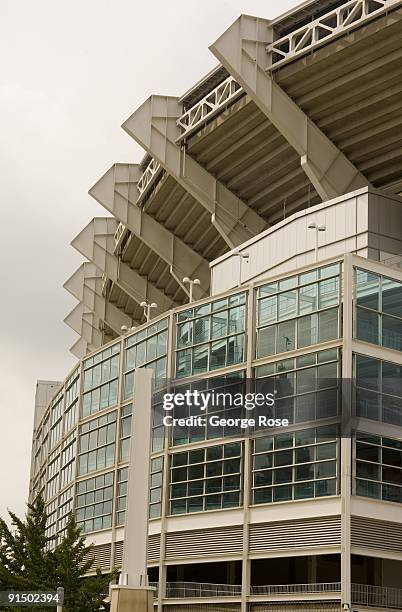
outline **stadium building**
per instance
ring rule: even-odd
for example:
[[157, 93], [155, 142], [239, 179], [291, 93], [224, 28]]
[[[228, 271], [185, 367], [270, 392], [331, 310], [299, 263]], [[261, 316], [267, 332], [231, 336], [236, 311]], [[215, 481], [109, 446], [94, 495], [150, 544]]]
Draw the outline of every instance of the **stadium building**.
[[[106, 571], [122, 564], [128, 470], [132, 411], [140, 410], [133, 385], [135, 368], [154, 369], [155, 396], [152, 426], [149, 504], [148, 569], [150, 583], [158, 583], [155, 605], [159, 611], [261, 612], [323, 610], [402, 609], [402, 0], [310, 0], [273, 20], [242, 15], [210, 48], [220, 64], [180, 97], [151, 96], [125, 121], [123, 128], [146, 152], [140, 163], [114, 164], [89, 192], [110, 215], [93, 219], [71, 243], [87, 259], [64, 285], [79, 302], [65, 320], [80, 336], [71, 350], [79, 361], [62, 383], [43, 381], [37, 385], [30, 485], [31, 500], [42, 491], [49, 511], [48, 534], [61, 535], [71, 509], [94, 547], [95, 565]], [[245, 436], [226, 427], [164, 428], [157, 405], [161, 388], [230, 389], [251, 378], [268, 380], [277, 391], [277, 411], [289, 419], [290, 427]], [[350, 403], [354, 425], [349, 435], [340, 435], [339, 422], [343, 404]], [[346, 393], [335, 382], [353, 380]]]

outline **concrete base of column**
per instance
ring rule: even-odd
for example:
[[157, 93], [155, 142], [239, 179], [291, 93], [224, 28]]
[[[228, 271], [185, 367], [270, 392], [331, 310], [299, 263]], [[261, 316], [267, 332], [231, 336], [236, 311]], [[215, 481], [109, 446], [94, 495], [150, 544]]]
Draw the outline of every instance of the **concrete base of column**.
[[155, 588], [151, 587], [134, 587], [119, 585], [113, 585], [111, 588], [111, 612], [153, 612], [154, 608], [154, 600]]

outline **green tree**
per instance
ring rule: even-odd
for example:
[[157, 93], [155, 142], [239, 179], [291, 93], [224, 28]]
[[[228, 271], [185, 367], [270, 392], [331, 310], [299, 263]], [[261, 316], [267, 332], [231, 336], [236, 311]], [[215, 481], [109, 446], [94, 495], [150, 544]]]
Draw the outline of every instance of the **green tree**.
[[[109, 606], [102, 601], [108, 592], [108, 583], [116, 577], [116, 572], [104, 575], [97, 569], [95, 575], [87, 576], [88, 573], [94, 573], [93, 560], [87, 560], [93, 545], [87, 545], [85, 539], [77, 525], [73, 514], [70, 514], [63, 539], [54, 547], [54, 538], [46, 536], [46, 526], [47, 516], [43, 498], [39, 497], [33, 504], [29, 504], [26, 519], [22, 520], [10, 511], [11, 530], [4, 519], [0, 519], [0, 590], [55, 591], [59, 585], [64, 587], [65, 593], [63, 608], [66, 612], [95, 612], [101, 609], [109, 610]], [[36, 612], [49, 610], [49, 608], [35, 608]]]

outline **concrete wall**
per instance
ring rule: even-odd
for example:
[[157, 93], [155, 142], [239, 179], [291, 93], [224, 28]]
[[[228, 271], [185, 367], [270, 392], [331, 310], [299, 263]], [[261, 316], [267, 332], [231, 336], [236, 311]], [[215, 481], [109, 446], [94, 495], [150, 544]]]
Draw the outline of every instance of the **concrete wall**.
[[212, 295], [217, 294], [240, 285], [240, 265], [242, 283], [254, 281], [279, 274], [290, 272], [294, 269], [315, 263], [315, 230], [307, 228], [311, 222], [325, 225], [327, 230], [318, 234], [318, 260], [323, 260], [351, 252], [366, 258], [381, 260], [402, 253], [402, 198], [387, 195], [377, 190], [365, 188], [363, 189], [315, 206], [295, 214], [265, 231], [242, 245], [239, 251], [249, 253], [249, 260], [242, 259], [229, 252], [211, 263], [212, 283]]

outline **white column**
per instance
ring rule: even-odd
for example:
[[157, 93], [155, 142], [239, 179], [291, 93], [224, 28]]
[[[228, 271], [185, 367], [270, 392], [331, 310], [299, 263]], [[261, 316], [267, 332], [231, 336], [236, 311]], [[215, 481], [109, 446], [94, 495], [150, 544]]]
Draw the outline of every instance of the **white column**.
[[130, 450], [130, 463], [128, 479], [123, 561], [122, 572], [128, 586], [147, 586], [147, 580], [148, 507], [150, 468], [151, 416], [153, 370], [140, 368], [135, 370], [134, 380], [135, 398], [133, 405], [133, 415]]
[[341, 587], [342, 603], [351, 605], [351, 503], [352, 453], [352, 432], [344, 431], [349, 429], [351, 416], [350, 412], [352, 397], [352, 345], [353, 323], [353, 271], [351, 254], [345, 254], [343, 270], [343, 335], [344, 339], [342, 359], [342, 416], [344, 425], [340, 442], [341, 448], [340, 452], [341, 466]]
[[130, 464], [128, 477], [123, 558], [120, 584], [111, 586], [111, 612], [153, 612], [153, 605], [154, 589], [148, 586], [147, 569], [148, 522], [149, 512], [149, 492], [151, 441], [151, 415], [153, 371], [149, 369], [136, 369], [134, 375], [134, 395], [130, 450]]

